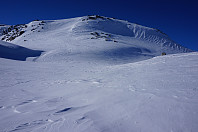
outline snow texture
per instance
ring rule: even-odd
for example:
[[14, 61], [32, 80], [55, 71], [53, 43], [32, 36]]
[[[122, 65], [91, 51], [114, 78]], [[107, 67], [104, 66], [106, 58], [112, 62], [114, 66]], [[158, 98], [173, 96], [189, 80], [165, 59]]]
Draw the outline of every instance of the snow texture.
[[[40, 132], [52, 132], [56, 131], [79, 132], [197, 132], [198, 126], [198, 53], [177, 44], [161, 31], [121, 20], [99, 16], [86, 16], [71, 19], [55, 20], [34, 21], [27, 24], [14, 26], [8, 30], [9, 26], [0, 26], [0, 40], [0, 59], [0, 130], [4, 132], [12, 132], [16, 131], [25, 132], [29, 131]], [[167, 55], [161, 56], [164, 51]]]

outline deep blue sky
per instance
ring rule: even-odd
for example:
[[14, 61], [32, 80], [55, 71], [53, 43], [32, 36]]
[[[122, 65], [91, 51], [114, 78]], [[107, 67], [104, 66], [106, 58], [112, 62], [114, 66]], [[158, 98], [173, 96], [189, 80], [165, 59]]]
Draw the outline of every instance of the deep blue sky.
[[22, 24], [27, 23], [35, 19], [58, 19], [69, 18], [88, 15], [96, 14], [106, 16], [113, 17], [126, 20], [146, 26], [160, 29], [165, 33], [169, 35], [171, 39], [184, 46], [192, 49], [198, 51], [198, 2], [195, 0], [0, 0], [0, 7], [1, 11], [0, 20], [0, 24], [11, 24], [9, 25], [18, 24]]

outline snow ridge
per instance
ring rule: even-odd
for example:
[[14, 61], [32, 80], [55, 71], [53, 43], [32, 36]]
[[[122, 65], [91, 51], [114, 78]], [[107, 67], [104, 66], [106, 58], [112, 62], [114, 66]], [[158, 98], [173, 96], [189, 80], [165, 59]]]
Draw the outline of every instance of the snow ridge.
[[170, 39], [167, 35], [163, 33], [159, 30], [142, 26], [137, 24], [128, 22], [123, 20], [95, 15], [96, 16], [87, 16], [70, 19], [56, 20], [46, 21], [42, 21], [36, 20], [28, 24], [9, 26], [1, 26], [0, 31], [0, 39], [4, 41], [14, 42], [17, 40], [13, 41], [13, 40], [18, 38], [19, 37], [24, 33], [28, 34], [28, 35], [33, 33], [34, 32], [41, 32], [42, 30], [47, 31], [52, 30], [65, 29], [65, 32], [68, 33], [72, 32], [77, 34], [78, 33], [88, 33], [88, 34], [92, 32], [103, 32], [109, 34], [121, 36], [126, 36], [139, 39], [153, 43], [159, 46], [161, 48], [159, 49], [164, 49], [168, 48], [171, 50], [179, 52], [191, 52], [192, 50], [186, 48], [176, 43]]

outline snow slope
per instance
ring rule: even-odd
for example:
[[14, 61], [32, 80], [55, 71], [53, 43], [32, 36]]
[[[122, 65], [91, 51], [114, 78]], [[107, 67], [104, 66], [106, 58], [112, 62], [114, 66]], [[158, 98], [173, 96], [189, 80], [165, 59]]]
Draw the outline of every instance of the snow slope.
[[[194, 52], [177, 44], [166, 35], [155, 29], [142, 26], [117, 19], [98, 16], [87, 16], [70, 19], [56, 20], [33, 21], [28, 24], [13, 26], [7, 34], [1, 34], [0, 39], [4, 38], [0, 43], [0, 106], [0, 130], [4, 132], [18, 131], [23, 132], [31, 131], [38, 132], [52, 132], [56, 131], [65, 132], [150, 132], [196, 132], [198, 129], [198, 88], [198, 53]], [[17, 59], [14, 57], [23, 55], [24, 59]], [[169, 55], [161, 56], [161, 52], [165, 52]], [[35, 52], [39, 54], [33, 56], [29, 55]], [[8, 57], [1, 57], [5, 55]]]
[[0, 69], [1, 73], [0, 82], [1, 93], [0, 100], [1, 104], [0, 109], [1, 116], [0, 129], [3, 131], [47, 131], [90, 132], [115, 132], [126, 131], [145, 132], [149, 131], [158, 132], [177, 131], [184, 132], [196, 132], [198, 128], [198, 111], [198, 94], [197, 90], [198, 82], [198, 52], [193, 53], [177, 54], [157, 57], [144, 61], [133, 63], [118, 65], [107, 66], [90, 63], [75, 62], [59, 63], [54, 63], [44, 62], [46, 63], [31, 62], [15, 61], [0, 59], [1, 66]]
[[0, 41], [0, 57], [3, 58], [18, 60], [24, 61], [27, 59], [25, 58], [32, 57], [36, 57], [41, 55], [42, 51], [33, 50], [22, 47], [17, 45], [2, 41]]
[[168, 54], [190, 52], [191, 50], [183, 47], [177, 44], [173, 41], [166, 35], [162, 33], [158, 30], [142, 26], [136, 24], [121, 20], [106, 17], [92, 16], [85, 16], [76, 18], [59, 20], [55, 20], [33, 21], [28, 24], [22, 25], [12, 26], [11, 31], [6, 35], [2, 35], [1, 37], [4, 41], [8, 41], [18, 45], [32, 49], [46, 51], [37, 61], [64, 61], [76, 59], [76, 55], [80, 60], [84, 59], [102, 61], [113, 63], [123, 63], [133, 62], [146, 59], [151, 58], [155, 56], [161, 55], [162, 52], [166, 52]]

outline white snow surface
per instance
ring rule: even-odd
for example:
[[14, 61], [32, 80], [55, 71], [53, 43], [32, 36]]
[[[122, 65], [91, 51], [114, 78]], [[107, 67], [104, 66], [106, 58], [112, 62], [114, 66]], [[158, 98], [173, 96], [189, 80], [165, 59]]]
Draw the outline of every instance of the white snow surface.
[[32, 57], [36, 57], [41, 55], [42, 51], [36, 50], [27, 49], [27, 48], [20, 46], [10, 43], [2, 41], [0, 41], [0, 57], [3, 58], [18, 60], [24, 61], [25, 60], [27, 59], [25, 58]]
[[[34, 21], [27, 24], [19, 29], [25, 33], [8, 42], [0, 41], [0, 130], [4, 132], [11, 132], [15, 131], [26, 132], [88, 132], [197, 132], [198, 127], [198, 53], [177, 44], [166, 35], [155, 29], [149, 28], [125, 21], [104, 17], [95, 19], [87, 19], [90, 17], [86, 16], [71, 19]], [[161, 52], [165, 52], [169, 55], [161, 56]], [[0, 38], [6, 37], [3, 33]], [[13, 35], [10, 31], [9, 35]]]

